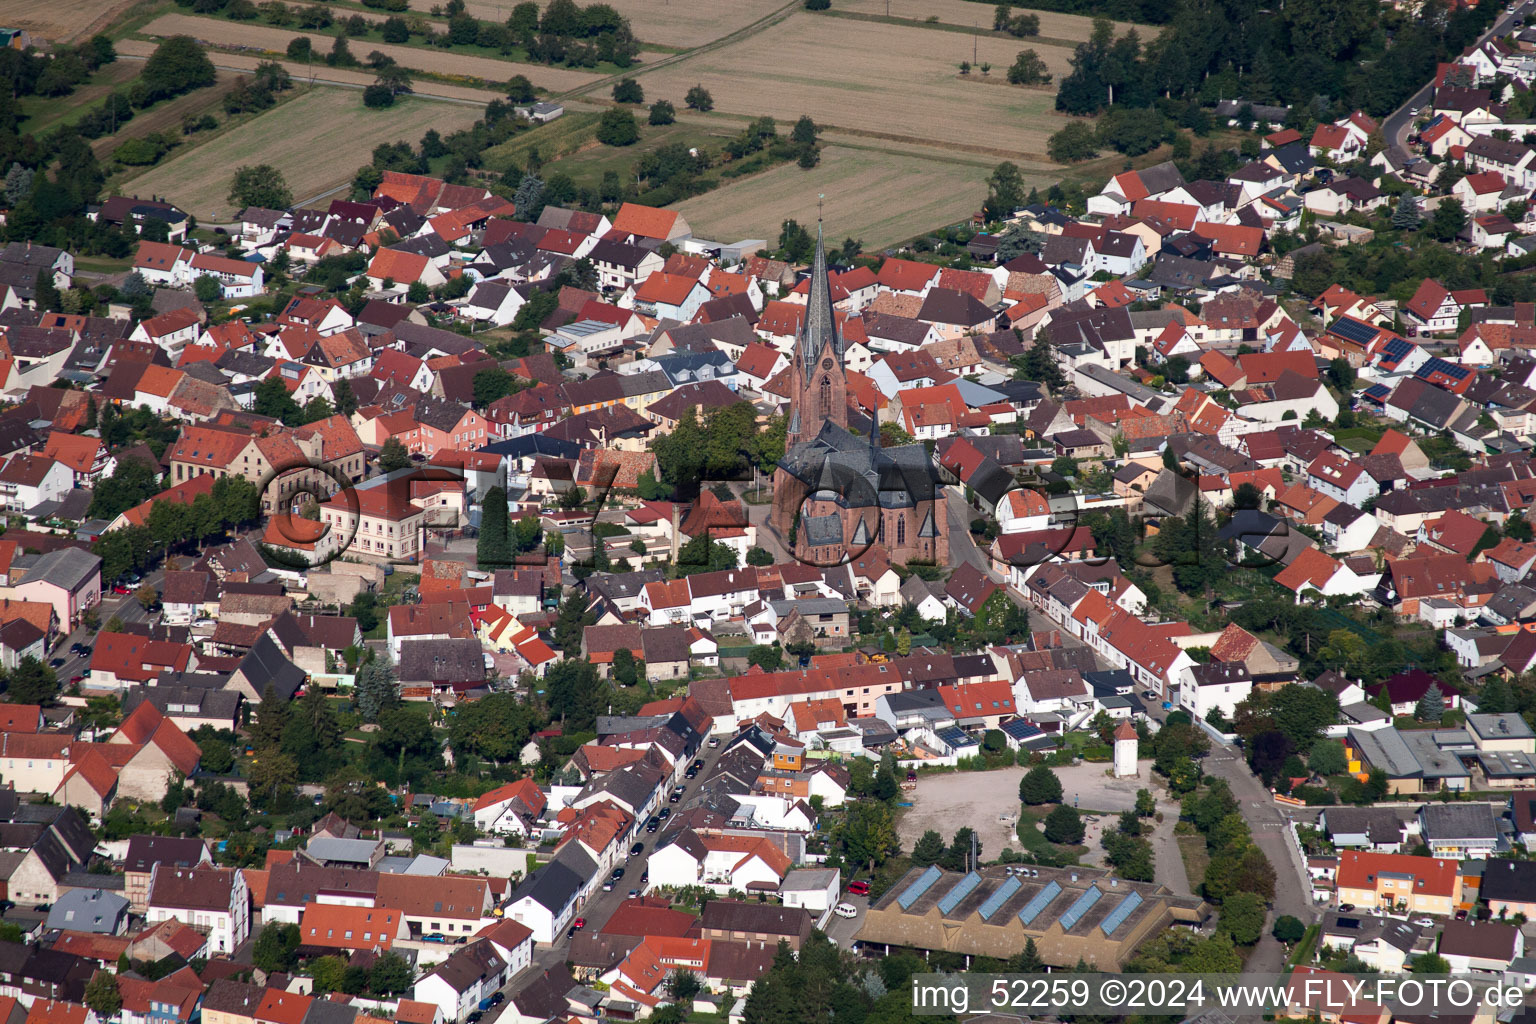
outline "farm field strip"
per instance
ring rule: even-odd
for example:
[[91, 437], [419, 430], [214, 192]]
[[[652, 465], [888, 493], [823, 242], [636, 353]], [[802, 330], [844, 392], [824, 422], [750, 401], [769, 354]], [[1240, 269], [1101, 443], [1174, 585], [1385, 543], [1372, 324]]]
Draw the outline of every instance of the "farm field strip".
[[105, 16], [125, 5], [124, 0], [6, 0], [3, 22], [8, 26], [23, 28], [32, 33], [56, 41], [64, 41], [94, 25]]
[[[274, 60], [285, 67], [297, 82], [309, 82], [313, 72], [315, 84], [330, 85], [359, 90], [371, 83], [375, 76], [371, 71], [329, 68], [322, 64], [313, 68], [305, 63], [270, 57], [215, 51], [209, 55], [217, 69], [244, 73], [252, 71], [263, 61]], [[483, 107], [490, 97], [487, 91], [481, 87], [458, 86], [430, 80], [413, 81], [413, 91], [416, 97]], [[145, 40], [126, 39], [117, 42], [119, 56], [141, 61], [152, 53], [156, 44]]]
[[296, 198], [308, 197], [350, 180], [357, 168], [367, 163], [376, 144], [404, 139], [414, 146], [429, 127], [446, 134], [471, 124], [479, 115], [475, 109], [410, 97], [387, 111], [365, 109], [356, 90], [318, 88], [263, 114], [237, 129], [167, 160], [131, 181], [135, 193], [174, 196], [179, 205], [204, 220], [221, 220], [235, 213], [225, 195], [236, 167], [249, 163], [269, 163], [280, 169]]
[[[724, 184], [718, 189], [676, 204], [698, 235], [729, 242], [746, 237], [776, 238], [779, 223], [790, 217], [806, 224], [816, 218], [818, 193], [825, 193], [824, 217], [835, 237], [861, 237], [868, 250], [893, 244], [940, 224], [953, 223], [970, 215], [980, 202], [991, 167], [984, 165], [941, 162], [919, 156], [905, 156], [826, 145], [819, 165], [808, 171], [792, 164], [781, 165], [763, 173]], [[1037, 184], [1050, 179], [1026, 174], [1026, 184]]]
[[[467, 76], [497, 83], [504, 82], [514, 74], [523, 73], [537, 86], [557, 90], [573, 88], [600, 78], [597, 74], [422, 48], [381, 43], [359, 43], [369, 51], [378, 50], [406, 67], [448, 76]], [[312, 32], [305, 32], [182, 14], [165, 14], [143, 27], [144, 34], [162, 37], [183, 34], [219, 47], [246, 47], [279, 54], [284, 52], [290, 40], [299, 34], [309, 37], [319, 56], [329, 52], [334, 37]]]
[[[805, 112], [821, 123], [933, 144], [977, 147], [985, 152], [1040, 160], [1048, 137], [1068, 120], [1054, 113], [1054, 98], [1049, 92], [988, 83], [958, 74], [958, 61], [972, 59], [973, 41], [979, 60], [990, 61], [999, 75], [1020, 49], [1017, 40], [926, 32], [920, 28], [817, 17], [808, 13], [797, 13], [751, 36], [656, 70], [643, 77], [648, 99], [667, 98], [679, 104], [688, 88], [699, 82], [711, 92], [717, 110], [771, 116], [789, 123]], [[1068, 72], [1071, 54], [1060, 47], [1042, 47], [1041, 55], [1055, 75]], [[796, 54], [794, 62], [786, 63], [784, 54]]]
[[[994, 9], [992, 5], [968, 0], [890, 0], [887, 10], [887, 0], [837, 0], [834, 10], [907, 19], [921, 23], [930, 17], [936, 17], [940, 23], [962, 26], [976, 26], [989, 30], [993, 23]], [[1078, 42], [1087, 41], [1091, 35], [1093, 18], [1086, 16], [1031, 9], [1014, 5], [1013, 14], [1033, 14], [1040, 20], [1040, 37]], [[1158, 27], [1124, 22], [1113, 22], [1117, 36], [1135, 28], [1145, 42], [1157, 34]], [[1008, 37], [1011, 41], [1025, 48], [1039, 39]]]

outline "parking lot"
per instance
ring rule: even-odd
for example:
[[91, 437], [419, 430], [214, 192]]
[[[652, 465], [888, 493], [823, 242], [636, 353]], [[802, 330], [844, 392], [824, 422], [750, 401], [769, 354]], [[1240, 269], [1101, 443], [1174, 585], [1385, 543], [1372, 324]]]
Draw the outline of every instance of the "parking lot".
[[[1020, 849], [1014, 829], [1019, 808], [1018, 783], [1027, 769], [1016, 767], [984, 772], [955, 772], [922, 777], [914, 790], [905, 791], [902, 797], [913, 805], [903, 810], [898, 828], [902, 848], [909, 851], [927, 829], [937, 830], [946, 842], [964, 825], [975, 829], [983, 846], [983, 860], [995, 859], [1007, 845]], [[1112, 812], [1133, 809], [1137, 790], [1147, 786], [1146, 778], [1110, 779], [1108, 763], [1086, 763], [1053, 769], [1062, 783], [1065, 801], [1086, 810]], [[1143, 767], [1143, 775], [1151, 770]]]

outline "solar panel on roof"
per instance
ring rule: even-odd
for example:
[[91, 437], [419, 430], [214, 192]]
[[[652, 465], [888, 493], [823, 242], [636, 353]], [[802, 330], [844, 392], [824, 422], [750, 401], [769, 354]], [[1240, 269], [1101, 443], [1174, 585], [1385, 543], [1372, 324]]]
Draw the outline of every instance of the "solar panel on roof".
[[1019, 912], [1017, 916], [1022, 925], [1028, 926], [1063, 890], [1059, 882], [1052, 880], [1049, 884], [1032, 898]]
[[1372, 325], [1359, 321], [1341, 317], [1329, 328], [1329, 332], [1345, 339], [1362, 345], [1367, 344], [1377, 336], [1379, 330]]
[[1393, 338], [1385, 344], [1384, 351], [1396, 358], [1400, 358], [1410, 352], [1414, 346], [1405, 339], [1398, 338]]
[[942, 897], [937, 905], [941, 915], [948, 915], [958, 906], [960, 902], [978, 887], [982, 880], [981, 876], [973, 870], [963, 878]]
[[902, 910], [907, 910], [934, 884], [942, 877], [942, 871], [939, 867], [931, 865], [912, 883], [898, 896], [897, 902]]
[[1100, 925], [1106, 937], [1112, 936], [1116, 929], [1144, 902], [1140, 893], [1130, 892]]
[[1384, 398], [1391, 393], [1390, 388], [1383, 384], [1373, 384], [1364, 391], [1364, 395], [1374, 398]]
[[1095, 884], [1091, 886], [1076, 900], [1060, 918], [1060, 924], [1064, 931], [1070, 931], [1079, 921], [1102, 897], [1102, 893]]
[[983, 921], [987, 921], [1022, 887], [1022, 883], [1018, 877], [1011, 876], [992, 893], [983, 903], [979, 909], [979, 915]]

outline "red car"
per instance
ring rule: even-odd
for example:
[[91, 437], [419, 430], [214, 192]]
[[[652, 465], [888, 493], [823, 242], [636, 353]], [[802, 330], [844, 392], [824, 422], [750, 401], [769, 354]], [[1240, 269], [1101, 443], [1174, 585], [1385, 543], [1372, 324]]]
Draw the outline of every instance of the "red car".
[[132, 593], [132, 590], [126, 586], [121, 584], [117, 584], [112, 586], [111, 590], [113, 594], [120, 595], [127, 595]]
[[850, 894], [862, 896], [869, 894], [870, 886], [869, 882], [861, 880], [858, 880], [848, 883], [847, 890]]
[[70, 680], [70, 685], [73, 685], [82, 682], [86, 677], [83, 675], [74, 675]]
[[585, 919], [579, 917], [574, 920], [572, 927], [577, 930], [580, 930], [584, 928], [586, 924]]

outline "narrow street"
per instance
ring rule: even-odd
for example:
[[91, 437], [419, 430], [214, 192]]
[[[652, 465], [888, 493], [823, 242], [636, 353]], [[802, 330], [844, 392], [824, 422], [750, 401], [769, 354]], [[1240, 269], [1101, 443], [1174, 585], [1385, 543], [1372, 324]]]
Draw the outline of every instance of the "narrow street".
[[1277, 916], [1289, 914], [1308, 924], [1315, 923], [1319, 916], [1311, 899], [1305, 866], [1287, 834], [1290, 818], [1260, 781], [1249, 769], [1239, 750], [1214, 743], [1211, 753], [1205, 758], [1203, 766], [1207, 774], [1226, 780], [1251, 831], [1253, 841], [1269, 860], [1276, 872], [1275, 895], [1263, 935], [1247, 961], [1245, 973], [1278, 973], [1283, 970], [1286, 957], [1285, 947], [1273, 937], [1270, 930]]
[[[597, 891], [577, 910], [577, 916], [586, 920], [586, 929], [599, 929], [627, 897], [631, 889], [645, 889], [638, 879], [647, 871], [649, 855], [654, 852], [658, 840], [667, 833], [670, 820], [655, 833], [647, 834], [644, 829], [645, 819], [636, 822], [634, 834], [625, 840], [626, 844], [643, 843], [646, 849], [639, 855], [623, 862], [625, 873], [610, 892]], [[544, 971], [564, 966], [571, 939], [562, 932], [553, 944], [536, 944], [530, 966], [510, 981], [503, 989], [509, 997], [508, 1001], [485, 1012], [483, 1024], [493, 1024], [511, 1004], [510, 997], [541, 976]], [[724, 750], [723, 745], [712, 749], [705, 745], [694, 757], [704, 760], [704, 767], [694, 779], [681, 781], [686, 790], [678, 804], [667, 803], [666, 798], [674, 784], [668, 783], [661, 806], [670, 808], [674, 817], [690, 807]]]

